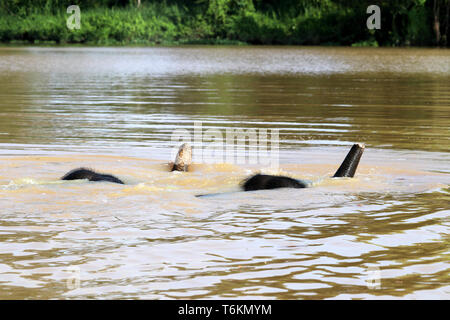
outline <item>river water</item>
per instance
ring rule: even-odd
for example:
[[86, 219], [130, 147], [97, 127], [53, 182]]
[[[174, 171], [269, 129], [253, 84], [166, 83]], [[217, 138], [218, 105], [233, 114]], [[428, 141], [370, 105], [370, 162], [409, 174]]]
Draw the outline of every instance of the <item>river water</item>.
[[[123, 299], [236, 298], [259, 299], [367, 299], [396, 298], [450, 299], [450, 50], [440, 49], [321, 48], [309, 47], [196, 47], [161, 48], [0, 47], [0, 299]], [[239, 192], [239, 181], [257, 171], [314, 180], [314, 188]], [[329, 179], [355, 141], [367, 144], [355, 179]], [[169, 172], [169, 163], [181, 141], [176, 138], [181, 131], [194, 147], [194, 164], [189, 173]], [[77, 167], [87, 167], [119, 176], [126, 184], [58, 180], [68, 171]], [[212, 129], [225, 137], [217, 150], [235, 147], [246, 161], [216, 156], [214, 161], [207, 161], [208, 136], [200, 135]], [[232, 129], [253, 129], [259, 134], [252, 143], [226, 142], [226, 132]], [[277, 158], [269, 164], [264, 149], [252, 148], [264, 132], [279, 139], [266, 144]], [[196, 194], [224, 193], [199, 199]]]

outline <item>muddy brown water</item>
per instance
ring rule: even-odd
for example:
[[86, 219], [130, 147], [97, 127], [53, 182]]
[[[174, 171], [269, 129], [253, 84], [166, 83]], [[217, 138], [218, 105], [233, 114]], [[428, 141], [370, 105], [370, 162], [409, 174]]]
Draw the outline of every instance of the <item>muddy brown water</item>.
[[[450, 51], [442, 49], [391, 49], [280, 47], [203, 47], [144, 48], [0, 47], [0, 299], [141, 298], [145, 299], [212, 298], [289, 299], [407, 298], [450, 299], [450, 219]], [[193, 141], [195, 162], [190, 173], [167, 172], [168, 164], [180, 142], [172, 140], [175, 131], [184, 130], [194, 136], [194, 123], [201, 124], [201, 133], [213, 128], [224, 135], [227, 129], [279, 130], [278, 167], [266, 163], [206, 162], [200, 156], [209, 141]], [[314, 180], [314, 188], [238, 192], [241, 179], [259, 171]], [[329, 179], [354, 141], [367, 144], [355, 179]], [[82, 166], [119, 176], [127, 185], [58, 180], [68, 170]], [[248, 157], [259, 152], [243, 145], [239, 146]], [[200, 198], [194, 195], [218, 192], [222, 195]]]

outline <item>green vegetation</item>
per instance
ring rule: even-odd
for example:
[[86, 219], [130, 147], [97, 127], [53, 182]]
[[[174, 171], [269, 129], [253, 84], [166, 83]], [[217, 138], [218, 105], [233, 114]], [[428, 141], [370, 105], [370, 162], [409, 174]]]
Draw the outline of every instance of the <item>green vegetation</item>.
[[[198, 0], [194, 1], [172, 0], [161, 1], [141, 0], [2, 0], [0, 4], [0, 43], [74, 43], [104, 45], [117, 44], [178, 44], [182, 43], [227, 44], [289, 44], [312, 45], [394, 46], [412, 45], [419, 46], [449, 46], [449, 16], [450, 0]], [[367, 15], [366, 8], [373, 3], [381, 7], [381, 30], [368, 30], [366, 26]], [[66, 25], [66, 21], [70, 14], [66, 12], [68, 6], [73, 4], [79, 5], [81, 12], [81, 29], [70, 30]]]

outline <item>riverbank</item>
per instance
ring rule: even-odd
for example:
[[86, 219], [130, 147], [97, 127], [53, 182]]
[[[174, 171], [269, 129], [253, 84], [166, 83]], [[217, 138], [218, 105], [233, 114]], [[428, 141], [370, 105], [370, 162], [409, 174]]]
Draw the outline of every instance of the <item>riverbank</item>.
[[289, 45], [397, 46], [433, 46], [433, 31], [429, 19], [429, 9], [425, 7], [413, 8], [403, 19], [403, 29], [396, 26], [399, 15], [389, 24], [389, 14], [384, 14], [382, 21], [384, 27], [380, 30], [367, 30], [366, 23], [368, 15], [362, 8], [351, 8], [336, 4], [319, 7], [310, 7], [294, 14], [284, 14], [279, 11], [261, 10], [252, 5], [232, 10], [210, 9], [211, 5], [184, 5], [175, 3], [146, 3], [139, 8], [131, 6], [117, 7], [101, 7], [81, 9], [80, 29], [70, 30], [67, 26], [67, 20], [71, 14], [66, 13], [66, 7], [47, 9], [12, 12], [0, 9], [0, 43], [17, 44], [77, 44], [100, 45], [168, 45], [191, 44], [217, 44], [234, 45], [238, 44]]

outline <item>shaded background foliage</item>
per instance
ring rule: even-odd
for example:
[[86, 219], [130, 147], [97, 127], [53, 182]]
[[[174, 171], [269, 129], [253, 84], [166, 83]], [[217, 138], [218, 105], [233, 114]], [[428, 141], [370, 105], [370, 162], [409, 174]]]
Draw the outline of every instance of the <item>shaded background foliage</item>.
[[[157, 1], [149, 0], [2, 0], [0, 4], [0, 42], [31, 42], [112, 44], [211, 43], [287, 44], [318, 45], [351, 45], [362, 46], [367, 45], [400, 46], [405, 45], [428, 46], [448, 46], [450, 0], [196, 0], [192, 1], [174, 0]], [[381, 30], [367, 30], [366, 23], [368, 16], [365, 9], [372, 4], [378, 4], [381, 9]], [[70, 30], [66, 27], [67, 7], [74, 4], [79, 5], [81, 10], [81, 30]]]

